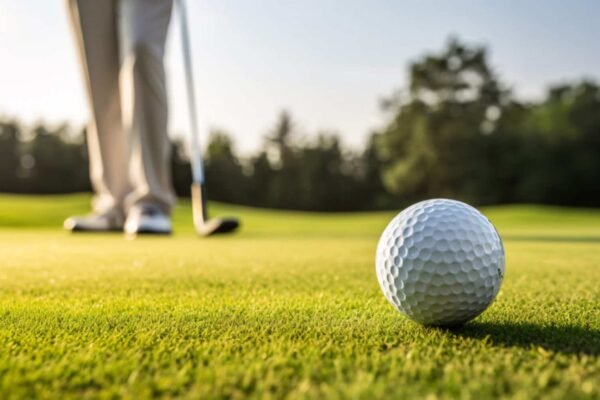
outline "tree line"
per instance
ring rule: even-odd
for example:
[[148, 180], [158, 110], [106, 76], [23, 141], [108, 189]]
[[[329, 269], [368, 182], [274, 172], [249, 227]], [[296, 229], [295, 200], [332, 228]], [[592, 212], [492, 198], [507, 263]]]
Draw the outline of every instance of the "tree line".
[[[370, 133], [363, 151], [349, 151], [334, 132], [319, 132], [308, 137], [301, 135], [291, 114], [283, 110], [263, 140], [260, 150], [250, 156], [243, 157], [236, 153], [232, 136], [218, 129], [210, 134], [205, 153], [209, 197], [214, 200], [263, 207], [323, 211], [340, 211], [397, 208], [425, 198], [444, 197], [460, 199], [476, 205], [507, 203], [536, 203], [591, 207], [600, 206], [600, 88], [592, 79], [550, 86], [541, 100], [526, 102], [518, 100], [490, 64], [486, 48], [451, 39], [441, 51], [422, 56], [409, 66], [408, 85], [382, 100], [381, 105], [386, 121], [382, 129]], [[84, 131], [72, 131], [67, 125], [50, 127], [41, 123], [29, 130], [16, 120], [0, 119], [0, 192], [43, 194], [89, 191], [88, 164]], [[179, 196], [188, 196], [191, 177], [186, 148], [181, 139], [172, 142], [172, 167], [174, 187]]]

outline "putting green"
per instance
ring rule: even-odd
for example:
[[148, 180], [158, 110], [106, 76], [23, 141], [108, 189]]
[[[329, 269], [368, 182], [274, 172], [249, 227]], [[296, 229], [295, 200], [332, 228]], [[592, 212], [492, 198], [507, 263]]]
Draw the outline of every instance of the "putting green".
[[382, 297], [374, 273], [374, 252], [378, 236], [393, 213], [317, 214], [268, 211], [215, 204], [213, 212], [239, 214], [245, 227], [237, 236], [200, 239], [193, 236], [189, 205], [183, 202], [176, 212], [176, 234], [170, 238], [150, 237], [127, 242], [121, 235], [69, 235], [59, 230], [62, 219], [71, 212], [81, 212], [87, 209], [87, 195], [54, 197], [0, 196], [0, 398], [130, 398], [161, 397], [213, 398], [412, 398], [416, 396], [476, 398], [598, 398], [600, 391], [600, 211], [522, 206], [483, 209], [504, 236], [507, 255], [506, 279], [495, 303], [482, 316], [456, 331], [420, 327], [401, 316]]

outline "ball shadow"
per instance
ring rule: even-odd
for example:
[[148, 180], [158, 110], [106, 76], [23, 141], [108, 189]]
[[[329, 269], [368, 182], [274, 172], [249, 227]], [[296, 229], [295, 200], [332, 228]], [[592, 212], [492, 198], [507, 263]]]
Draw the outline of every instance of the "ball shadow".
[[579, 354], [596, 356], [600, 355], [600, 330], [589, 327], [555, 325], [551, 326], [542, 326], [529, 323], [523, 323], [474, 321], [460, 327], [445, 329], [457, 336], [482, 340], [486, 338], [494, 345], [510, 347], [533, 348], [540, 347], [544, 349], [567, 354]]

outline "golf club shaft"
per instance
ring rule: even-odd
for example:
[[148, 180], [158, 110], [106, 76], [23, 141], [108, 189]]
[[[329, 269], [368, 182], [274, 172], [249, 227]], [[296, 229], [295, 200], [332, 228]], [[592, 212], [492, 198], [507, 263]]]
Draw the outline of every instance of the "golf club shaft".
[[208, 236], [219, 233], [229, 233], [235, 231], [239, 226], [239, 220], [235, 218], [221, 218], [209, 219], [207, 213], [206, 189], [204, 183], [204, 172], [202, 156], [199, 146], [199, 131], [197, 117], [197, 111], [195, 95], [189, 30], [187, 22], [187, 14], [185, 0], [177, 0], [180, 20], [181, 35], [188, 102], [190, 116], [191, 130], [190, 151], [192, 174], [193, 181], [191, 187], [193, 214], [194, 225], [198, 234], [204, 236]]
[[206, 193], [201, 183], [193, 182], [191, 186], [192, 206], [194, 226], [198, 227], [205, 223], [208, 219], [206, 203]]
[[191, 131], [190, 146], [190, 153], [193, 182], [202, 185], [204, 182], [204, 172], [202, 156], [199, 147], [199, 132], [197, 116], [197, 111], [194, 84], [190, 39], [189, 30], [187, 22], [187, 13], [185, 0], [178, 0], [178, 9], [179, 13], [183, 56], [189, 112], [190, 116]]

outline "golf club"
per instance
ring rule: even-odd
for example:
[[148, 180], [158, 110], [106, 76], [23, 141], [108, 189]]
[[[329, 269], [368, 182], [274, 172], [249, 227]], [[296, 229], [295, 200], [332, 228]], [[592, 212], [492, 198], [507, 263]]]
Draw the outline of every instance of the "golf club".
[[197, 233], [202, 236], [209, 236], [214, 234], [229, 233], [233, 232], [239, 227], [240, 223], [239, 219], [231, 217], [209, 219], [207, 211], [207, 204], [206, 189], [202, 156], [199, 147], [199, 134], [196, 110], [196, 105], [192, 67], [191, 50], [187, 20], [185, 0], [178, 0], [178, 9], [179, 13], [183, 54], [191, 129], [191, 141], [190, 152], [192, 175], [193, 181], [191, 186], [193, 217], [194, 225]]

